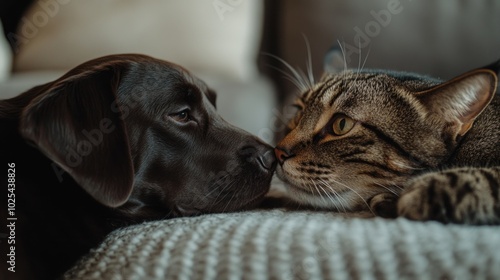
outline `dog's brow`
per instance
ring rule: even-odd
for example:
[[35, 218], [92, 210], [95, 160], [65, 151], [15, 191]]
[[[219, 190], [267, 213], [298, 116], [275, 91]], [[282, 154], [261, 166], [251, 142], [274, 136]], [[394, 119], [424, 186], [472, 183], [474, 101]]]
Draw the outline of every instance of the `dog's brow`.
[[213, 106], [216, 106], [216, 103], [217, 95], [213, 90], [209, 89], [206, 91], [206, 95], [208, 99]]
[[187, 83], [192, 85], [201, 93], [207, 96], [211, 103], [215, 103], [216, 95], [216, 93], [212, 90], [204, 83], [198, 79], [187, 72], [185, 71], [181, 71], [182, 74], [184, 78]]

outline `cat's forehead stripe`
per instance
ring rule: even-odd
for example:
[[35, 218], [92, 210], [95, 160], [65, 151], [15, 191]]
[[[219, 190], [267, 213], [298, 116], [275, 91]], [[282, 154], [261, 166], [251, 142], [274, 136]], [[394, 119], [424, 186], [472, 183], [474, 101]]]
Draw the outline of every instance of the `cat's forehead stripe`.
[[323, 93], [318, 95], [319, 100], [317, 102], [323, 106], [324, 108], [314, 128], [314, 134], [319, 133], [323, 128], [330, 120], [334, 113], [331, 107], [332, 103], [343, 94], [344, 80], [340, 79], [332, 82], [325, 88]]
[[372, 78], [377, 75], [370, 74], [365, 76], [353, 75], [341, 75], [334, 78], [329, 82], [324, 83], [324, 85], [317, 90], [318, 94], [314, 100], [320, 104], [325, 108], [320, 115], [313, 130], [315, 134], [320, 132], [323, 128], [328, 123], [335, 113], [335, 108], [332, 107], [335, 102], [344, 94], [348, 93], [352, 87], [352, 83], [368, 80]]
[[311, 101], [317, 101], [318, 99], [322, 99], [322, 96], [329, 91], [329, 89], [335, 85], [340, 82], [342, 82], [342, 80], [338, 80], [332, 79], [333, 80], [324, 83], [317, 89], [313, 92], [316, 92], [316, 95], [315, 95], [313, 100]]
[[[321, 99], [321, 103], [325, 105], [332, 106], [333, 104], [345, 91], [343, 90], [345, 86], [345, 81], [341, 80], [338, 81], [338, 82], [334, 84], [327, 90], [325, 92]], [[341, 85], [337, 87], [337, 86], [340, 82]]]
[[298, 99], [295, 100], [300, 100], [300, 101], [305, 103], [305, 102], [311, 95], [314, 90], [314, 88], [312, 87], [310, 88], [309, 88], [305, 91], [300, 94]]
[[[361, 76], [359, 75], [354, 75], [345, 77], [340, 76], [340, 79], [336, 81], [328, 87], [322, 95], [327, 95], [322, 97], [322, 103], [332, 106], [339, 97], [353, 87], [352, 83], [354, 83], [369, 80], [378, 75], [370, 74], [365, 76]], [[338, 90], [327, 91], [332, 88], [340, 81], [341, 85]]]
[[[319, 96], [321, 98], [321, 102], [324, 104], [329, 104], [327, 105], [332, 106], [335, 101], [344, 93], [346, 92], [346, 86], [361, 79], [359, 78], [361, 77], [354, 76], [348, 75], [350, 76], [346, 76], [340, 75], [339, 78], [329, 85], [329, 86], [324, 92], [324, 93]], [[338, 90], [328, 90], [331, 89], [335, 89], [333, 88], [339, 84], [340, 82], [340, 86], [336, 89]]]

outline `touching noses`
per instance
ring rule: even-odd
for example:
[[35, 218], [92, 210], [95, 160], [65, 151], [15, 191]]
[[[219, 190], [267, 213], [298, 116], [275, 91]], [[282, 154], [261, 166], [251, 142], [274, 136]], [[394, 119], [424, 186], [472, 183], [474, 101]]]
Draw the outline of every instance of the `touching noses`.
[[276, 160], [273, 151], [272, 147], [257, 140], [253, 139], [249, 142], [246, 142], [240, 149], [238, 153], [249, 162], [257, 163], [262, 167], [264, 171], [269, 172], [274, 172], [276, 165]]
[[296, 155], [294, 155], [294, 154], [287, 149], [279, 146], [277, 146], [274, 150], [276, 157], [280, 165], [284, 165], [283, 164], [285, 161], [286, 160]]

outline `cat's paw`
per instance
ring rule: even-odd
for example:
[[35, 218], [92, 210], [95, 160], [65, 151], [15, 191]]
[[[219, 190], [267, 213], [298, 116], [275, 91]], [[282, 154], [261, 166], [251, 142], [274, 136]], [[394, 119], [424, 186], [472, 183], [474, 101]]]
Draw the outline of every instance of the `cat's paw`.
[[425, 174], [417, 177], [409, 181], [402, 194], [397, 204], [397, 209], [398, 215], [409, 219], [422, 221], [429, 220], [439, 221], [445, 223], [459, 223], [476, 224], [499, 223], [498, 213], [500, 209], [491, 192], [491, 178], [488, 177], [489, 170], [473, 169], [465, 169], [455, 169], [439, 172]]
[[433, 220], [446, 221], [451, 214], [446, 212], [449, 211], [448, 203], [444, 202], [450, 200], [447, 198], [443, 200], [442, 189], [443, 182], [439, 183], [436, 179], [436, 174], [430, 173], [419, 177], [410, 181], [405, 187], [403, 192], [400, 197], [397, 204], [397, 215], [403, 217], [413, 220], [423, 221], [428, 220]]

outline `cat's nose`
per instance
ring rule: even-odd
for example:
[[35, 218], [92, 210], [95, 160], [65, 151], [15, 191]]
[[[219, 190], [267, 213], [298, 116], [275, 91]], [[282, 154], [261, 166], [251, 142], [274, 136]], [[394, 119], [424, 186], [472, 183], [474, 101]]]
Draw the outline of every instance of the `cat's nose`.
[[277, 146], [274, 150], [276, 157], [277, 158], [280, 165], [283, 165], [284, 161], [294, 156], [296, 156], [288, 150], [284, 148], [278, 147]]

